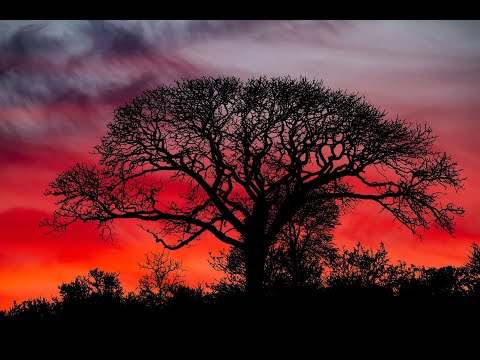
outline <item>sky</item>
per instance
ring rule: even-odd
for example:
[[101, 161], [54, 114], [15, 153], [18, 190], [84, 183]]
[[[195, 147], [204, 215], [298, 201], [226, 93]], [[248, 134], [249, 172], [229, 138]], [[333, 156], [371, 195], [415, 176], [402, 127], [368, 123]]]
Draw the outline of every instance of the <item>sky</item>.
[[[312, 79], [321, 79], [329, 87], [362, 94], [372, 103], [386, 110], [391, 117], [399, 116], [413, 122], [429, 124], [438, 136], [436, 147], [452, 155], [467, 178], [464, 192], [448, 194], [448, 199], [462, 205], [466, 216], [457, 220], [455, 237], [434, 230], [427, 232], [421, 241], [375, 206], [367, 203], [357, 206], [355, 213], [344, 215], [335, 233], [335, 241], [340, 246], [350, 247], [358, 242], [375, 247], [384, 242], [391, 259], [427, 266], [461, 265], [466, 261], [470, 245], [480, 239], [477, 216], [480, 212], [480, 46], [480, 21], [173, 21], [0, 21], [0, 309], [8, 308], [14, 300], [21, 301], [31, 297], [56, 295], [58, 284], [70, 281], [94, 268], [118, 272], [126, 290], [134, 290], [141, 272], [138, 266], [146, 252], [162, 249], [132, 221], [116, 222], [117, 235], [114, 241], [103, 241], [90, 224], [75, 224], [62, 236], [48, 234], [37, 225], [54, 210], [53, 198], [44, 197], [44, 191], [60, 172], [79, 162], [93, 163], [98, 159], [90, 153], [106, 130], [106, 124], [113, 119], [113, 111], [143, 91], [187, 77], [229, 75], [244, 79], [260, 76], [305, 76]], [[224, 246], [211, 238], [171, 254], [182, 261], [189, 283], [208, 282], [220, 277], [208, 264], [209, 252], [215, 253]]]

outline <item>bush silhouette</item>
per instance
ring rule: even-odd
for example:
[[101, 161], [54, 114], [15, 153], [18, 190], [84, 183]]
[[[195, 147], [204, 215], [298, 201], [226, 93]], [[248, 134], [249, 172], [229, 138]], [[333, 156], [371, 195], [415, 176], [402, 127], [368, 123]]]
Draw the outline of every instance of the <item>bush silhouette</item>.
[[90, 270], [88, 274], [84, 276], [79, 276], [73, 281], [69, 283], [65, 283], [59, 286], [61, 300], [58, 303], [59, 311], [62, 317], [106, 317], [111, 316], [122, 307], [123, 299], [123, 290], [117, 273], [100, 270], [96, 269]]
[[49, 301], [44, 298], [35, 298], [26, 300], [20, 303], [14, 302], [13, 306], [9, 310], [7, 314], [9, 318], [14, 318], [20, 320], [46, 320], [55, 318], [56, 313], [56, 304]]

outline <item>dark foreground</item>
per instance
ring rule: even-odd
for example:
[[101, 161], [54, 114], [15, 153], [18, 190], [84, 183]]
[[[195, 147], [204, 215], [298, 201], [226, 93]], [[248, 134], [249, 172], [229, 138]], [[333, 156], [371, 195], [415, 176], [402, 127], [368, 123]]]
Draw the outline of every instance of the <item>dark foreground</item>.
[[278, 332], [282, 327], [301, 326], [313, 332], [331, 331], [354, 332], [364, 329], [375, 330], [401, 328], [433, 329], [475, 325], [480, 327], [480, 298], [476, 296], [415, 297], [384, 296], [363, 291], [312, 292], [308, 294], [297, 293], [268, 296], [253, 301], [244, 295], [234, 295], [221, 298], [212, 298], [204, 297], [179, 299], [159, 308], [136, 303], [92, 302], [67, 306], [53, 313], [32, 310], [9, 317], [3, 316], [0, 321], [0, 325], [3, 329], [20, 324], [42, 324], [46, 326], [53, 324], [71, 325], [75, 324], [86, 329], [95, 326], [114, 326], [116, 330], [129, 331], [122, 325], [133, 324], [142, 325], [141, 329], [154, 328], [156, 332], [167, 332], [174, 328], [187, 326], [200, 327], [217, 327], [220, 333], [223, 329], [234, 328], [238, 331], [255, 324], [257, 331], [262, 328], [277, 327]]
[[182, 358], [194, 356], [200, 358], [279, 358], [306, 359], [312, 358], [341, 359], [348, 357], [395, 359], [401, 357], [410, 359], [420, 356], [430, 358], [435, 354], [453, 354], [451, 358], [462, 358], [462, 352], [476, 351], [479, 336], [480, 299], [473, 297], [404, 298], [369, 294], [361, 291], [343, 291], [338, 293], [288, 294], [267, 297], [253, 302], [240, 295], [206, 301], [202, 298], [185, 299], [161, 308], [107, 304], [92, 304], [70, 309], [49, 318], [30, 317], [4, 318], [0, 323], [5, 346], [14, 348], [22, 354], [58, 354], [66, 358], [76, 358], [80, 354], [88, 354], [88, 358], [125, 358], [127, 354], [135, 354], [134, 358], [148, 357], [157, 358]]

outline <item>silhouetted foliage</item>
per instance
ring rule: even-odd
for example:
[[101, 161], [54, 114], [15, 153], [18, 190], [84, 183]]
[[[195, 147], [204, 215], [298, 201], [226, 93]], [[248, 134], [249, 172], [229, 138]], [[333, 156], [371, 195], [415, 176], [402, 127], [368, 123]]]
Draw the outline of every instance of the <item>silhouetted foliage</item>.
[[171, 310], [183, 310], [187, 309], [193, 311], [197, 310], [201, 305], [203, 305], [206, 299], [205, 289], [200, 285], [193, 288], [188, 286], [182, 285], [178, 285], [172, 293], [172, 296], [168, 300], [166, 306]]
[[470, 252], [468, 256], [469, 261], [467, 262], [466, 267], [471, 274], [475, 276], [480, 276], [480, 247], [475, 243], [473, 244], [472, 244]]
[[461, 267], [445, 266], [446, 267], [434, 268], [416, 268], [416, 273], [407, 281], [403, 283], [399, 294], [404, 297], [420, 298], [429, 297], [450, 297], [467, 296], [470, 283], [468, 273], [465, 267]]
[[426, 282], [432, 296], [456, 296], [465, 294], [467, 287], [467, 282], [468, 280], [466, 271], [464, 267], [443, 266], [445, 267], [422, 269], [421, 279]]
[[10, 318], [14, 318], [20, 320], [45, 320], [54, 318], [56, 308], [54, 303], [51, 302], [44, 298], [35, 298], [26, 300], [20, 303], [14, 302], [12, 307], [8, 310], [7, 315]]
[[468, 260], [463, 269], [465, 279], [462, 286], [466, 287], [470, 295], [480, 298], [480, 248], [477, 243], [473, 243], [469, 251]]
[[[266, 261], [271, 248], [287, 225], [292, 223], [299, 212], [312, 206], [350, 211], [355, 203], [362, 200], [374, 201], [414, 233], [433, 224], [449, 232], [453, 231], [454, 216], [463, 214], [463, 209], [450, 203], [442, 204], [439, 189], [450, 187], [457, 191], [463, 185], [456, 163], [446, 154], [434, 150], [435, 137], [429, 127], [410, 123], [404, 120], [387, 118], [385, 112], [370, 104], [361, 96], [326, 88], [321, 82], [288, 78], [261, 78], [244, 81], [232, 77], [185, 79], [172, 85], [146, 91], [115, 111], [114, 121], [108, 124], [108, 132], [95, 149], [100, 156], [99, 166], [78, 164], [58, 176], [45, 193], [57, 197], [58, 210], [44, 223], [61, 232], [74, 221], [95, 222], [106, 237], [111, 233], [112, 220], [137, 218], [155, 239], [169, 249], [179, 249], [209, 232], [221, 241], [244, 252], [247, 293], [261, 295], [266, 276]], [[179, 195], [178, 201], [164, 199], [163, 179], [182, 183], [189, 189]], [[300, 274], [292, 269], [288, 274], [295, 283], [294, 277]]]
[[477, 243], [472, 244], [470, 252], [468, 256], [469, 260], [465, 266], [468, 274], [469, 280], [468, 285], [469, 291], [479, 297], [480, 297], [480, 248]]
[[180, 286], [184, 283], [183, 277], [181, 273], [181, 263], [169, 257], [164, 248], [163, 252], [151, 252], [145, 255], [145, 262], [139, 264], [140, 268], [149, 271], [139, 279], [138, 292], [138, 297], [140, 301], [150, 306], [159, 306], [166, 303], [178, 290]]
[[217, 271], [221, 272], [223, 277], [216, 283], [210, 285], [215, 292], [225, 295], [236, 295], [245, 292], [245, 260], [243, 251], [232, 246], [227, 252], [221, 249], [219, 255], [215, 256], [210, 254], [209, 264]]
[[123, 290], [120, 282], [118, 278], [119, 273], [110, 272], [106, 272], [102, 270], [94, 269], [89, 271], [88, 276], [78, 276], [73, 282], [66, 284], [59, 285], [60, 295], [64, 301], [70, 302], [81, 301], [91, 297], [110, 300], [114, 301], [121, 298], [123, 294]]
[[360, 289], [383, 289], [384, 292], [398, 293], [400, 286], [414, 276], [415, 268], [411, 266], [407, 267], [406, 263], [400, 261], [396, 264], [391, 264], [386, 250], [382, 242], [376, 251], [372, 249], [366, 249], [359, 242], [351, 251], [345, 249], [339, 254], [328, 278], [327, 283], [329, 287], [346, 290], [345, 289], [357, 290]]
[[[333, 324], [349, 321], [380, 321], [386, 316], [399, 322], [406, 316], [430, 316], [433, 320], [441, 314], [443, 321], [449, 317], [480, 315], [478, 310], [479, 300], [477, 291], [478, 279], [474, 266], [477, 246], [473, 244], [467, 264], [459, 267], [447, 266], [436, 268], [417, 267], [401, 261], [391, 263], [383, 244], [374, 250], [358, 244], [351, 249], [342, 249], [331, 259], [324, 257], [325, 267], [319, 274], [323, 281], [311, 281], [299, 287], [283, 281], [269, 280], [265, 297], [252, 309], [242, 290], [228, 282], [215, 288], [213, 292], [209, 292], [201, 285], [194, 287], [184, 285], [179, 272], [180, 264], [169, 257], [167, 252], [146, 254], [145, 261], [139, 265], [148, 271], [136, 292], [124, 293], [117, 273], [93, 269], [86, 275], [77, 277], [72, 282], [59, 285], [60, 296], [50, 301], [44, 298], [30, 299], [19, 303], [15, 302], [11, 308], [0, 316], [0, 320], [65, 320], [85, 321], [89, 324], [99, 321], [105, 324], [115, 321], [141, 321], [168, 329], [169, 324], [185, 324], [192, 319], [200, 319], [213, 327], [219, 322], [238, 321], [252, 317], [275, 319], [280, 323], [300, 319], [333, 320]], [[213, 263], [227, 265], [236, 256], [244, 255], [233, 247], [232, 252]], [[243, 268], [245, 261], [240, 261], [233, 269]], [[274, 272], [266, 272], [275, 277], [279, 275]]]
[[63, 316], [74, 316], [78, 317], [89, 316], [93, 317], [113, 315], [121, 306], [123, 301], [123, 290], [117, 273], [111, 272], [106, 272], [102, 270], [93, 269], [85, 276], [79, 276], [73, 281], [69, 283], [65, 283], [59, 286], [61, 301], [59, 304]]

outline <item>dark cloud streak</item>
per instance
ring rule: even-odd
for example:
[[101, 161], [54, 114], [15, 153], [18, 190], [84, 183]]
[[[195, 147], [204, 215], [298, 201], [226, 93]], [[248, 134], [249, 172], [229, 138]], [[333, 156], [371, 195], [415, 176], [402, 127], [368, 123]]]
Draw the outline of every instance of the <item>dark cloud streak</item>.
[[[78, 23], [59, 25], [54, 29], [46, 24], [36, 24], [24, 25], [15, 31], [0, 44], [0, 106], [25, 106], [41, 104], [49, 105], [59, 101], [76, 101], [80, 102], [95, 101], [102, 102], [104, 93], [110, 94], [113, 88], [130, 88], [142, 78], [147, 77], [158, 82], [171, 79], [173, 72], [178, 71], [177, 77], [207, 72], [184, 59], [177, 58], [175, 50], [193, 42], [232, 37], [239, 34], [256, 39], [278, 38], [280, 32], [284, 37], [297, 36], [298, 31], [308, 31], [318, 28], [337, 34], [348, 22], [285, 22], [263, 21], [146, 21], [142, 22], [126, 21], [89, 21]], [[107, 70], [120, 64], [129, 69], [122, 72], [122, 68], [115, 73]], [[145, 63], [149, 63], [149, 73], [145, 75]], [[135, 68], [139, 58], [143, 63]], [[120, 79], [125, 74], [130, 77]]]
[[143, 27], [137, 24], [128, 27], [124, 27], [111, 22], [100, 20], [93, 20], [80, 25], [78, 30], [85, 34], [88, 38], [92, 40], [92, 48], [87, 52], [86, 56], [94, 56], [99, 54], [108, 59], [115, 57], [129, 57], [133, 55], [149, 56], [155, 54], [154, 50], [146, 40], [144, 34]]
[[[180, 76], [191, 76], [199, 71], [196, 66], [177, 56], [165, 45], [168, 41], [160, 42], [161, 47], [154, 46], [154, 40], [147, 41], [143, 23], [116, 23], [100, 21], [90, 21], [77, 24], [68, 24], [60, 26], [60, 31], [41, 24], [23, 25], [0, 43], [0, 140], [0, 151], [11, 148], [12, 144], [39, 141], [34, 137], [43, 136], [58, 136], [58, 141], [71, 131], [81, 134], [104, 123], [105, 119], [78, 117], [73, 113], [68, 117], [63, 113], [67, 104], [93, 109], [89, 113], [96, 114], [95, 108], [109, 106], [113, 109], [147, 88], [156, 87], [161, 81], [170, 81]], [[65, 122], [64, 127], [58, 124], [59, 119]], [[163, 34], [159, 33], [158, 39], [162, 39]], [[61, 108], [60, 113], [56, 113], [56, 108]]]

